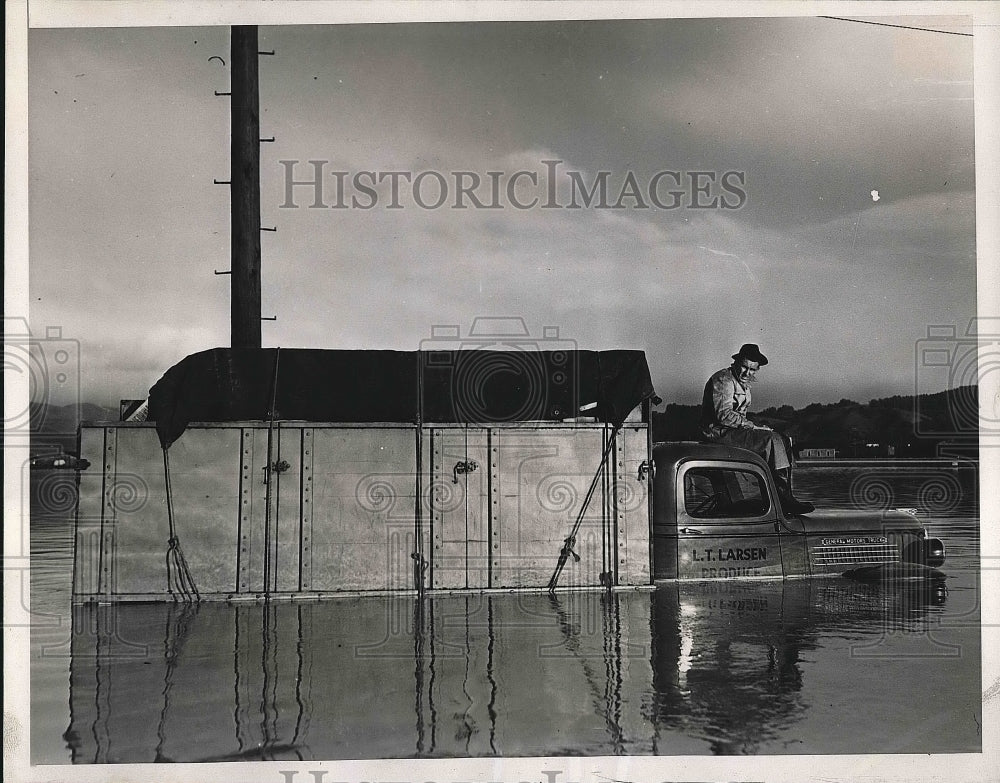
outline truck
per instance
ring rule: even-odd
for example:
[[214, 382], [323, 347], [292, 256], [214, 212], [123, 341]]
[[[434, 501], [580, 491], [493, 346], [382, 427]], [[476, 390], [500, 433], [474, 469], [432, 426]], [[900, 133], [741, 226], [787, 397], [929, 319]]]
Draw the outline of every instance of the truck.
[[79, 472], [73, 593], [76, 602], [303, 599], [350, 595], [507, 590], [642, 589], [663, 580], [770, 579], [848, 574], [862, 578], [939, 576], [945, 549], [908, 510], [877, 512], [830, 510], [791, 516], [782, 510], [768, 466], [755, 454], [738, 448], [691, 442], [652, 443], [650, 420], [655, 395], [642, 351], [522, 350], [334, 351], [299, 349], [213, 349], [191, 355], [168, 370], [152, 389], [143, 421], [82, 423], [77, 451], [92, 467]]
[[894, 509], [881, 511], [821, 509], [802, 515], [789, 515], [782, 509], [770, 470], [760, 456], [748, 450], [725, 445], [684, 441], [657, 443], [652, 450], [655, 473], [653, 492], [652, 544], [655, 579], [711, 579], [845, 575], [860, 578], [883, 576], [909, 577], [938, 576], [936, 568], [944, 563], [946, 549], [940, 539], [929, 537], [913, 509]]

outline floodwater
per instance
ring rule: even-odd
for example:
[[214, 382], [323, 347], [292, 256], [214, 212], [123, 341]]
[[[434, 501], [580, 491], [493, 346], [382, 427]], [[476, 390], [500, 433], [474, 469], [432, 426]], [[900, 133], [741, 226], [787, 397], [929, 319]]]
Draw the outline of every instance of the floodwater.
[[71, 608], [72, 513], [71, 482], [48, 473], [33, 478], [33, 491], [50, 493], [33, 511], [31, 553], [31, 694], [32, 760], [35, 764], [491, 756], [965, 752], [981, 750], [978, 506], [976, 470], [964, 464], [956, 468], [914, 465], [799, 467], [796, 493], [826, 507], [921, 507], [930, 534], [944, 539], [948, 552], [945, 581], [882, 586], [855, 583], [842, 578], [659, 584], [655, 589], [610, 593], [454, 595], [429, 598], [357, 598], [272, 604], [155, 604]]

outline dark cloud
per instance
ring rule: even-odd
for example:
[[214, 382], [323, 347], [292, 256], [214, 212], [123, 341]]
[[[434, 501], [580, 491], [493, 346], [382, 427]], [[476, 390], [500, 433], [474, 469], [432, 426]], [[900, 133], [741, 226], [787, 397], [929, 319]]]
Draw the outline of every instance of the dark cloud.
[[[262, 223], [280, 229], [263, 237], [263, 310], [280, 318], [264, 325], [265, 345], [415, 349], [437, 323], [468, 326], [477, 315], [522, 315], [534, 330], [553, 324], [584, 348], [644, 348], [661, 394], [691, 401], [705, 377], [744, 341], [758, 342], [776, 354], [760, 401], [805, 403], [817, 398], [863, 397], [875, 388], [902, 394], [913, 385], [913, 347], [931, 323], [964, 323], [975, 311], [971, 39], [875, 28], [812, 18], [784, 19], [262, 27], [261, 46], [277, 53], [261, 59], [261, 134], [278, 140], [262, 147]], [[228, 102], [212, 93], [228, 89], [228, 73], [208, 56], [229, 57], [226, 29], [32, 30], [30, 33], [31, 273], [33, 325], [59, 324], [84, 342], [86, 392], [102, 403], [137, 394], [186, 352], [228, 343], [228, 281], [211, 273], [228, 267], [228, 193], [211, 179], [228, 179]], [[558, 159], [588, 179], [607, 169], [617, 187], [630, 170], [643, 182], [660, 169], [746, 172], [747, 203], [741, 210], [420, 210], [285, 210], [282, 160], [329, 160], [327, 170], [543, 171], [541, 160]]]

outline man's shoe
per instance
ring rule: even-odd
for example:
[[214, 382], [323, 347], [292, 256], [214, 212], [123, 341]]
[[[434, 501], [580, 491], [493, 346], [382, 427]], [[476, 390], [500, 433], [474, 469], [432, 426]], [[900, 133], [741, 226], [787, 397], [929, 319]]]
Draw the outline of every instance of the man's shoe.
[[808, 502], [798, 500], [792, 495], [790, 484], [790, 470], [786, 469], [782, 471], [774, 471], [773, 474], [779, 497], [782, 507], [787, 514], [794, 516], [806, 514], [815, 510], [814, 505]]

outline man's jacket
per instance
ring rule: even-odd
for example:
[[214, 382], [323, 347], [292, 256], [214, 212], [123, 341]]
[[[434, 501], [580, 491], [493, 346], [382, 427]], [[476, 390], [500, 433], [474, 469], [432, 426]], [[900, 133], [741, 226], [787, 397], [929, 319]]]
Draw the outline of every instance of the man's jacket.
[[710, 439], [719, 436], [732, 429], [753, 429], [754, 425], [746, 416], [751, 403], [751, 395], [750, 388], [740, 383], [733, 374], [731, 367], [727, 367], [713, 374], [706, 384], [703, 395], [700, 427], [703, 436]]

